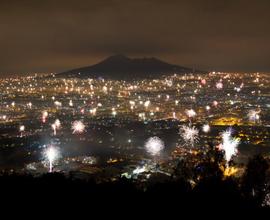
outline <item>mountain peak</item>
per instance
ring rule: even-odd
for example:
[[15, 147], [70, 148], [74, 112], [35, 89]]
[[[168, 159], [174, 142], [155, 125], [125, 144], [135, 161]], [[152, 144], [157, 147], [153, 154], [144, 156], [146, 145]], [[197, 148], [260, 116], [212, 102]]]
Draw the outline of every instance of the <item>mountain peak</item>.
[[[180, 73], [190, 73], [194, 71], [190, 68], [170, 64], [153, 57], [149, 58], [146, 57], [142, 58], [130, 58], [124, 55], [120, 54], [116, 54], [107, 58], [100, 62], [94, 65], [77, 69], [76, 69], [59, 74], [60, 77], [70, 77], [93, 78], [97, 78], [118, 79], [122, 80], [123, 79], [130, 80], [134, 79], [153, 78], [157, 78], [163, 75], [169, 74]], [[196, 72], [202, 72], [201, 70]]]
[[103, 61], [124, 61], [129, 60], [131, 59], [126, 56], [122, 54], [117, 54], [115, 55], [110, 56]]

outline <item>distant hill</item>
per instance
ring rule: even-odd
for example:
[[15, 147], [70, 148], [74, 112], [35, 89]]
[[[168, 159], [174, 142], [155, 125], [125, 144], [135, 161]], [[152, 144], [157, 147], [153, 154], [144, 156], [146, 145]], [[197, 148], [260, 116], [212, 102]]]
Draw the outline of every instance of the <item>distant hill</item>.
[[[132, 59], [122, 55], [114, 55], [94, 65], [75, 69], [61, 73], [57, 74], [58, 77], [63, 77], [67, 78], [71, 77], [86, 78], [93, 78], [116, 79], [123, 79], [127, 80], [130, 79], [153, 78], [159, 77], [164, 74], [183, 73], [193, 73], [193, 69], [176, 65], [169, 64], [158, 59], [154, 58], [138, 58]], [[204, 72], [202, 71], [196, 71], [195, 72]]]

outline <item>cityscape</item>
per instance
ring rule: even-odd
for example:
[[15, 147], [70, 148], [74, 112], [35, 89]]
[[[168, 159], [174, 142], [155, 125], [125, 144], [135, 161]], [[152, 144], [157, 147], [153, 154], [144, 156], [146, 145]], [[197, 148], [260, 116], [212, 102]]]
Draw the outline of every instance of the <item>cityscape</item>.
[[[81, 192], [99, 196], [104, 193], [129, 194], [155, 198], [159, 195], [181, 197], [181, 204], [198, 206], [207, 201], [212, 205], [220, 199], [218, 203], [225, 204], [229, 201], [233, 206], [258, 208], [268, 210], [270, 205], [270, 74], [266, 71], [210, 71], [201, 66], [189, 68], [171, 64], [148, 55], [138, 56], [144, 58], [132, 58], [116, 53], [116, 55], [109, 55], [89, 67], [76, 67], [69, 71], [42, 72], [32, 71], [28, 73], [2, 74], [0, 80], [0, 186], [4, 189], [17, 181], [28, 190], [12, 189], [16, 195], [47, 184], [56, 189], [63, 187], [63, 194]], [[5, 67], [5, 63], [0, 63], [0, 71]]]

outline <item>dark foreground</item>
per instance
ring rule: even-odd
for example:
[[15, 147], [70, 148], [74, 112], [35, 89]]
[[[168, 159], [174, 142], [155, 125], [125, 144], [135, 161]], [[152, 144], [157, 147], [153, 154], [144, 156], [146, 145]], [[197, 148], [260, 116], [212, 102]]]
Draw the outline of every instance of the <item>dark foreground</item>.
[[[168, 216], [180, 216], [184, 213], [191, 215], [202, 215], [213, 216], [213, 213], [218, 212], [218, 216], [214, 215], [216, 217], [221, 217], [225, 215], [232, 216], [235, 211], [243, 215], [250, 212], [263, 213], [269, 210], [269, 205], [265, 205], [266, 199], [269, 192], [269, 181], [268, 177], [269, 167], [268, 161], [260, 156], [255, 156], [248, 164], [245, 172], [241, 178], [229, 177], [225, 177], [219, 168], [218, 163], [210, 161], [200, 164], [200, 171], [193, 172], [189, 172], [187, 167], [183, 168], [184, 164], [180, 163], [174, 174], [166, 178], [158, 177], [151, 177], [146, 183], [138, 180], [122, 178], [112, 181], [98, 183], [94, 179], [78, 179], [71, 175], [66, 175], [62, 173], [53, 173], [35, 177], [31, 175], [8, 174], [4, 173], [0, 176], [0, 185], [1, 207], [3, 211], [7, 207], [17, 211], [18, 207], [25, 211], [40, 210], [48, 215], [52, 210], [66, 214], [70, 211], [76, 210], [76, 214], [89, 213], [86, 215], [104, 215], [112, 217], [131, 217], [140, 213], [147, 213], [154, 216], [161, 214]], [[192, 176], [196, 183], [189, 181]]]

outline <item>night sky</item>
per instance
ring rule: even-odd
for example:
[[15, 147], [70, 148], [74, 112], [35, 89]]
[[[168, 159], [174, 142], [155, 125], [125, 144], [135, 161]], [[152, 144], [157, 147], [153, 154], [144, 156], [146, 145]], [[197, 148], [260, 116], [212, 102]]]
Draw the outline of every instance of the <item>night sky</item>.
[[42, 1], [38, 0], [0, 0], [0, 71], [2, 76], [6, 73], [47, 72], [59, 72], [78, 67], [91, 65], [110, 55], [121, 53], [131, 57], [156, 57], [168, 62], [189, 67], [194, 67], [205, 70], [236, 71], [270, 71], [270, 0], [264, 0], [116, 0], [80, 0], [72, 1], [46, 0]]

